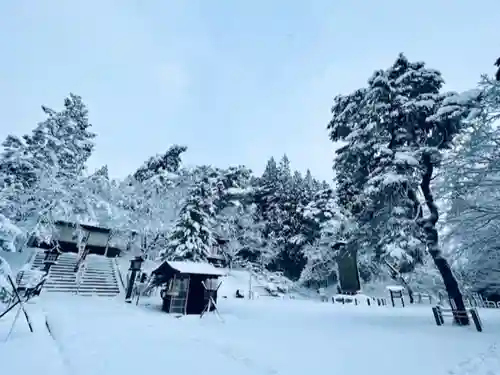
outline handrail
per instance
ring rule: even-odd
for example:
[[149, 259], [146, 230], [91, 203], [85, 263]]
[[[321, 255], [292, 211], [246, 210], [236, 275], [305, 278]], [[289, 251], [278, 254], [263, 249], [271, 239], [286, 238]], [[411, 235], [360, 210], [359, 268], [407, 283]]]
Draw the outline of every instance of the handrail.
[[77, 268], [76, 275], [77, 288], [76, 293], [78, 295], [80, 291], [81, 282], [84, 274], [86, 270], [86, 264], [83, 260], [80, 265], [76, 265], [78, 266], [74, 268]]
[[114, 262], [115, 270], [118, 274], [119, 279], [122, 286], [123, 290], [125, 290], [125, 285], [121, 271], [118, 265], [118, 263], [117, 258], [114, 258]]
[[78, 272], [79, 271], [81, 267], [84, 263], [89, 252], [89, 249], [87, 248], [85, 248], [82, 254], [77, 260], [77, 262], [75, 266], [74, 272]]

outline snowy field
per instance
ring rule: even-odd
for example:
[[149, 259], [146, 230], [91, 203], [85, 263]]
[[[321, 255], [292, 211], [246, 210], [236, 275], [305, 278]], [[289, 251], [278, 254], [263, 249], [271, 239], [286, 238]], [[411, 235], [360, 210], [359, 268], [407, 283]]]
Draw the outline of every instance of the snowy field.
[[[178, 372], [187, 374], [256, 375], [275, 374], [292, 375], [315, 374], [436, 375], [455, 374], [500, 375], [500, 348], [495, 346], [500, 337], [500, 309], [480, 310], [485, 332], [479, 333], [472, 327], [435, 326], [429, 307], [396, 308], [341, 305], [308, 301], [267, 299], [250, 300], [222, 299], [219, 306], [223, 321], [212, 314], [201, 319], [197, 316], [175, 317], [161, 312], [159, 306], [142, 306], [128, 305], [119, 300], [109, 300], [101, 298], [44, 295], [34, 303], [28, 305], [36, 331], [31, 335], [21, 315], [8, 342], [4, 341], [14, 314], [0, 322], [0, 367], [5, 374], [25, 374], [78, 375], [101, 374], [118, 375]], [[52, 337], [44, 325], [47, 319]]]

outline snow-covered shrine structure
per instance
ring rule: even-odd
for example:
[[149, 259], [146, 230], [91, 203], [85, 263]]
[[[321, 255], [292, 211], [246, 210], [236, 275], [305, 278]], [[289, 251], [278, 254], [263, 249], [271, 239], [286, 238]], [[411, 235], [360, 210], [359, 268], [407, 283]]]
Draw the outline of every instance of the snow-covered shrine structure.
[[126, 240], [121, 236], [114, 236], [112, 229], [85, 224], [79, 224], [62, 221], [58, 221], [54, 223], [54, 227], [51, 243], [47, 242], [43, 238], [32, 235], [29, 239], [27, 246], [33, 248], [50, 249], [56, 244], [60, 252], [67, 252], [78, 253], [80, 249], [84, 249], [90, 254], [102, 255], [108, 257], [115, 257], [119, 256], [121, 252], [128, 249], [135, 242], [141, 241], [135, 233], [131, 233]]

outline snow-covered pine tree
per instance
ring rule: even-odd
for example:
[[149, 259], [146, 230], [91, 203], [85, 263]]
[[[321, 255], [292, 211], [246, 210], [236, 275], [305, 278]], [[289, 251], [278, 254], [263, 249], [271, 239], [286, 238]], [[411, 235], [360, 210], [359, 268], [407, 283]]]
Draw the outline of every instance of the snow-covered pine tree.
[[120, 204], [125, 211], [130, 212], [129, 224], [143, 239], [143, 248], [152, 258], [156, 257], [159, 253], [164, 254], [168, 241], [168, 234], [174, 225], [185, 202], [189, 195], [195, 181], [203, 174], [198, 172], [198, 168], [190, 170], [181, 167], [181, 154], [187, 150], [186, 146], [173, 145], [162, 155], [157, 155], [150, 158], [131, 176], [127, 178], [120, 185], [125, 197]]
[[0, 213], [0, 250], [5, 251], [11, 252], [15, 252], [18, 250], [16, 246], [18, 241], [16, 240], [24, 235], [23, 234], [22, 230], [14, 224], [6, 217]]
[[307, 242], [303, 234], [303, 219], [299, 211], [309, 203], [316, 192], [323, 187], [329, 187], [327, 183], [322, 184], [311, 176], [309, 170], [304, 179], [299, 172], [292, 172], [288, 158], [285, 154], [278, 164], [272, 157], [268, 162], [262, 176], [255, 181], [256, 188], [255, 199], [258, 209], [258, 215], [265, 224], [263, 233], [267, 241], [267, 248], [272, 248], [276, 256], [270, 267], [276, 269], [284, 270], [288, 277], [298, 279], [306, 262], [301, 249]]
[[277, 169], [275, 189], [268, 196], [268, 204], [266, 215], [268, 224], [267, 233], [268, 237], [272, 240], [272, 245], [276, 247], [277, 255], [272, 268], [282, 269], [289, 278], [296, 279], [299, 277], [305, 262], [301, 249], [304, 244], [299, 236], [301, 223], [300, 216], [297, 211], [301, 204], [301, 198], [305, 196], [303, 192], [304, 184], [300, 173], [292, 173], [289, 158], [285, 154], [281, 159]]
[[46, 169], [51, 168], [56, 169], [58, 174], [63, 175], [68, 179], [81, 174], [85, 168], [85, 164], [91, 155], [94, 148], [94, 139], [96, 135], [90, 131], [91, 125], [88, 120], [88, 111], [80, 96], [72, 94], [64, 100], [64, 109], [58, 112], [44, 106], [42, 108], [47, 117], [45, 121], [40, 122], [29, 137], [26, 137], [26, 142], [30, 151], [38, 161], [43, 163]]
[[237, 166], [226, 169], [219, 169], [215, 170], [216, 176], [212, 183], [214, 191], [216, 192], [216, 198], [215, 203], [217, 212], [224, 210], [227, 206], [250, 204], [254, 199], [254, 190], [251, 185], [251, 170], [244, 166]]
[[308, 204], [312, 200], [316, 193], [326, 188], [317, 180], [313, 177], [309, 169], [308, 169], [305, 176], [304, 176], [302, 189], [301, 190], [301, 203]]
[[279, 236], [277, 233], [281, 227], [279, 223], [280, 211], [280, 198], [278, 194], [279, 186], [279, 169], [275, 159], [272, 156], [268, 161], [261, 177], [256, 179], [255, 184], [255, 202], [257, 206], [257, 213], [256, 211], [257, 221], [264, 222], [263, 235], [266, 241], [266, 246], [274, 249], [277, 254], [280, 250], [283, 242], [275, 239]]
[[[270, 221], [270, 217], [277, 204], [278, 198], [276, 194], [278, 187], [278, 167], [275, 160], [272, 156], [268, 161], [261, 177], [256, 181], [257, 189], [255, 198], [261, 215], [264, 220]], [[272, 229], [268, 228], [268, 232]]]
[[320, 283], [327, 281], [336, 281], [337, 277], [336, 273], [337, 267], [336, 261], [339, 254], [336, 249], [335, 245], [340, 243], [345, 244], [351, 239], [354, 225], [353, 220], [337, 205], [335, 192], [330, 188], [317, 192], [312, 201], [307, 205], [299, 210], [303, 220], [303, 233], [305, 244], [302, 251], [307, 262], [300, 276], [300, 280], [307, 283], [311, 282]]
[[149, 159], [134, 173], [134, 177], [140, 182], [147, 180], [154, 176], [161, 176], [166, 174], [179, 172], [178, 171], [181, 165], [181, 154], [187, 151], [187, 146], [173, 145], [162, 155], [157, 155]]
[[[450, 299], [454, 301], [458, 310], [465, 310], [462, 294], [457, 281], [448, 262], [444, 257], [439, 246], [436, 226], [439, 214], [431, 189], [431, 183], [435, 169], [439, 164], [441, 150], [447, 148], [455, 135], [461, 130], [463, 118], [468, 112], [471, 101], [452, 93], [440, 94], [443, 81], [438, 71], [429, 69], [421, 62], [410, 62], [401, 54], [389, 69], [376, 72], [368, 83], [368, 87], [357, 91], [350, 95], [337, 97], [332, 110], [333, 118], [329, 125], [332, 140], [348, 142], [337, 152], [340, 156], [336, 162], [337, 176], [342, 176], [339, 186], [339, 197], [342, 204], [349, 208], [363, 228], [369, 228], [368, 233], [375, 232], [378, 243], [374, 244], [381, 256], [390, 255], [392, 259], [401, 259], [400, 267], [410, 267], [421, 260], [422, 244], [426, 247], [441, 275]], [[468, 319], [456, 315], [455, 320], [462, 324], [468, 324]], [[418, 196], [418, 190], [425, 196], [423, 203]], [[349, 204], [346, 198], [350, 196], [355, 204]], [[424, 214], [423, 205], [427, 207], [429, 215]]]
[[109, 170], [107, 165], [105, 165], [103, 166], [94, 172], [93, 176], [98, 176], [108, 180], [110, 179], [109, 176]]
[[16, 187], [23, 188], [31, 186], [36, 181], [37, 177], [40, 173], [40, 165], [39, 161], [35, 159], [33, 155], [28, 148], [25, 138], [9, 135], [2, 144], [3, 147], [3, 151], [0, 155], [0, 171], [1, 187]]
[[0, 176], [3, 185], [1, 211], [5, 216], [14, 221], [28, 236], [32, 231], [43, 232], [43, 237], [49, 237], [55, 218], [74, 217], [75, 202], [83, 203], [73, 195], [78, 189], [79, 178], [92, 151], [94, 134], [90, 132], [86, 108], [78, 96], [71, 94], [64, 102], [64, 109], [58, 112], [42, 107], [48, 118], [36, 126], [31, 135], [26, 135], [21, 138], [9, 136], [4, 143], [4, 151], [0, 160]]
[[216, 242], [213, 231], [213, 218], [215, 214], [214, 198], [212, 188], [208, 177], [205, 177], [193, 187], [180, 212], [180, 214], [169, 236], [167, 247], [161, 255], [164, 259], [175, 260], [181, 260], [186, 259], [194, 261], [204, 261], [211, 254]]

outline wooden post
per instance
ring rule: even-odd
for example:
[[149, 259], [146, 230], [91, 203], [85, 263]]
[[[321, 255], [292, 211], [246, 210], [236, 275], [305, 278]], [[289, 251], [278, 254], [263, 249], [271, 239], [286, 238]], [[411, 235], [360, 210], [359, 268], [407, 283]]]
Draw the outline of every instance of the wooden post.
[[17, 288], [10, 275], [7, 275], [7, 278], [13, 289], [13, 292], [23, 312], [28, 325], [31, 332], [33, 332], [33, 328], [30, 320], [26, 310], [24, 306], [24, 304], [17, 290]]
[[442, 324], [440, 315], [439, 308], [438, 306], [432, 308], [433, 315], [435, 319], [436, 324], [437, 326], [441, 326]]
[[250, 271], [249, 273], [249, 284], [248, 299], [252, 299], [253, 295], [252, 297], [252, 275]]
[[482, 323], [480, 319], [476, 308], [471, 308], [470, 311], [471, 317], [478, 332], [482, 332]]

